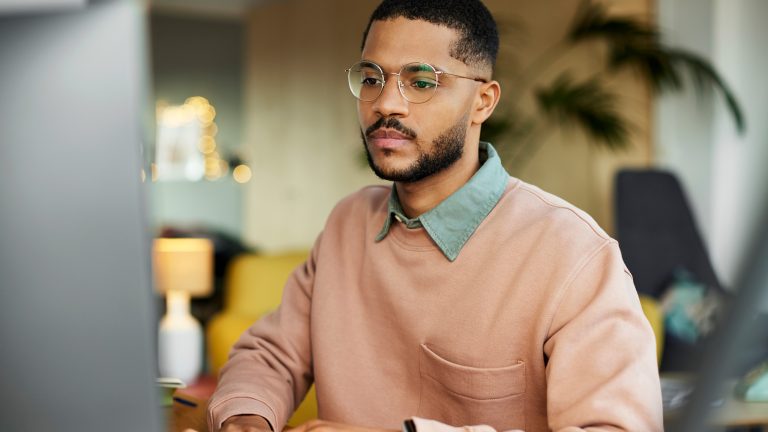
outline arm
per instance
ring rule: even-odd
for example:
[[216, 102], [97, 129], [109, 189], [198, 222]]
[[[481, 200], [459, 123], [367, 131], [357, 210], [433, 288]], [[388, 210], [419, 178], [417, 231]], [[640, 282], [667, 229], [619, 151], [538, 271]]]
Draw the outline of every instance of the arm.
[[581, 269], [577, 269], [570, 282], [561, 293], [543, 350], [549, 360], [547, 366], [547, 411], [550, 430], [569, 432], [585, 430], [659, 431], [663, 429], [661, 394], [655, 351], [655, 339], [651, 328], [640, 307], [638, 296], [630, 275], [625, 267], [616, 243], [611, 240], [585, 260]]
[[218, 431], [224, 421], [233, 416], [258, 415], [267, 420], [272, 430], [282, 430], [287, 420], [306, 394], [312, 383], [312, 360], [309, 327], [312, 290], [317, 252], [321, 237], [317, 240], [308, 260], [293, 272], [285, 286], [280, 307], [274, 312], [259, 320], [245, 332], [234, 346], [227, 362], [221, 372], [217, 388], [209, 403], [208, 412], [208, 426], [210, 431]]

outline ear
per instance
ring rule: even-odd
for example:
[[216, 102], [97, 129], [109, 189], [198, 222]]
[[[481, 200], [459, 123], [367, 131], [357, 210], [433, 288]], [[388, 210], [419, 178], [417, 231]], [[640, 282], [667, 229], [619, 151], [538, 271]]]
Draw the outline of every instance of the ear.
[[471, 120], [473, 124], [480, 124], [490, 117], [498, 103], [500, 98], [501, 92], [500, 84], [497, 81], [493, 80], [480, 85], [476, 94], [475, 101], [471, 115]]

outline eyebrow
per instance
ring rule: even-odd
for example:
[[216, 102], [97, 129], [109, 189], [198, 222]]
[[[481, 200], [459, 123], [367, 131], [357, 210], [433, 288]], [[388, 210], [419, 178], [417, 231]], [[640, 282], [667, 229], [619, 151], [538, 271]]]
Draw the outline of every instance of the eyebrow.
[[363, 66], [375, 67], [383, 70], [383, 68], [381, 66], [374, 62], [367, 60], [361, 60], [360, 63]]
[[[431, 71], [430, 66], [437, 72], [442, 72], [449, 73], [440, 67], [428, 62], [424, 61], [413, 61], [403, 64], [401, 68], [406, 65], [414, 63], [419, 63], [418, 67], [414, 67], [408, 69], [411, 71]], [[361, 65], [366, 66], [370, 66], [377, 67], [386, 73], [386, 69], [374, 61], [364, 59], [360, 61]]]
[[432, 67], [429, 65], [423, 62], [419, 62], [417, 66], [409, 69], [417, 71], [432, 71], [433, 69], [437, 69], [436, 67], [432, 66]]

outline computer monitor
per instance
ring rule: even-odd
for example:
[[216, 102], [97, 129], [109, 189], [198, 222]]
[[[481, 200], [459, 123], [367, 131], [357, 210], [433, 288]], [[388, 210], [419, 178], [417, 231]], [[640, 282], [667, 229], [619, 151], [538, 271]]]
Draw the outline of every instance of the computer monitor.
[[726, 397], [725, 392], [731, 389], [725, 385], [726, 380], [732, 379], [734, 371], [743, 372], [739, 370], [749, 349], [748, 344], [753, 343], [763, 344], [763, 353], [768, 336], [768, 329], [764, 325], [765, 319], [758, 320], [759, 314], [764, 313], [762, 307], [765, 303], [768, 286], [768, 230], [764, 229], [768, 224], [768, 206], [762, 212], [761, 223], [755, 225], [760, 228], [755, 234], [735, 284], [734, 296], [726, 306], [726, 311], [713, 336], [707, 342], [694, 391], [689, 402], [679, 417], [667, 429], [673, 432], [698, 432], [723, 429], [712, 426], [712, 415]]
[[80, 8], [48, 11], [40, 7], [28, 14], [18, 9], [5, 15], [0, 3], [0, 400], [0, 429], [10, 431], [163, 431], [162, 413], [156, 388], [155, 314], [150, 284], [150, 240], [141, 175], [141, 154], [147, 90], [144, 4], [129, 0], [86, 1]]

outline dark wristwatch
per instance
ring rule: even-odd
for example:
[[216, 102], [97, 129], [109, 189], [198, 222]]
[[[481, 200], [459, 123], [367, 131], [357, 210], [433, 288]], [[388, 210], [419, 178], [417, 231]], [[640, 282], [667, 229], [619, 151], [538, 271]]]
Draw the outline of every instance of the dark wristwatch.
[[403, 422], [403, 427], [402, 431], [405, 432], [417, 432], [416, 429], [415, 423], [412, 419], [408, 419]]

